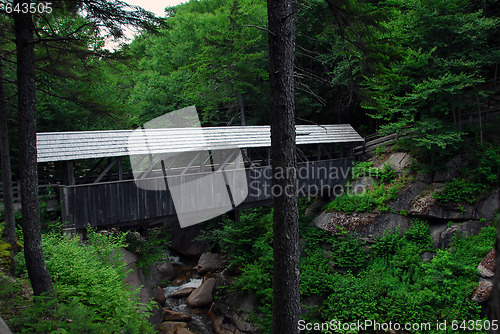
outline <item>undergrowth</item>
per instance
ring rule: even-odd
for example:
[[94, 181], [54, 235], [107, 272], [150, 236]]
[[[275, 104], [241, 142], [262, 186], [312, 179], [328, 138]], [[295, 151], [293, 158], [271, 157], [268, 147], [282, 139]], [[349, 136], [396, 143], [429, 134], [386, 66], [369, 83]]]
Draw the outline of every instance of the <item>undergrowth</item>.
[[[77, 237], [67, 237], [54, 232], [43, 235], [42, 240], [46, 264], [53, 281], [55, 296], [50, 298], [37, 297], [38, 302], [24, 300], [12, 291], [2, 289], [3, 298], [11, 296], [12, 307], [20, 310], [13, 316], [5, 319], [13, 331], [17, 333], [150, 333], [154, 332], [146, 319], [153, 304], [141, 305], [138, 301], [138, 292], [130, 287], [123, 281], [126, 275], [125, 265], [118, 250], [125, 245], [125, 234], [119, 232], [112, 234], [101, 234], [89, 229], [88, 240], [84, 245]], [[18, 276], [27, 280], [26, 265], [22, 253], [18, 253], [16, 257]], [[2, 314], [8, 315], [8, 311], [2, 309]]]
[[[323, 208], [327, 211], [334, 211], [347, 213], [358, 212], [370, 212], [376, 209], [380, 212], [386, 212], [390, 210], [387, 204], [391, 201], [397, 198], [399, 193], [408, 183], [412, 181], [411, 177], [405, 176], [398, 177], [395, 171], [390, 164], [386, 164], [380, 169], [372, 166], [372, 162], [358, 162], [353, 169], [351, 180], [345, 187], [346, 191], [341, 196], [337, 197]], [[354, 181], [367, 176], [371, 177], [374, 181], [373, 185], [363, 189], [363, 191], [358, 193], [353, 185]]]
[[[493, 246], [496, 232], [494, 226], [484, 227], [477, 236], [455, 236], [448, 250], [438, 250], [428, 263], [421, 260], [423, 252], [433, 252], [428, 222], [414, 219], [410, 229], [404, 233], [397, 231], [385, 234], [369, 246], [355, 236], [345, 233], [333, 234], [310, 225], [310, 219], [301, 215], [300, 229], [301, 247], [300, 276], [301, 298], [305, 312], [301, 318], [307, 322], [327, 322], [334, 319], [344, 322], [355, 322], [360, 319], [369, 319], [380, 322], [428, 322], [434, 324], [438, 321], [461, 319], [486, 319], [480, 305], [470, 300], [470, 296], [477, 284], [478, 276], [477, 265]], [[272, 308], [272, 211], [244, 210], [240, 222], [226, 221], [217, 227], [212, 227], [209, 239], [229, 255], [233, 273], [238, 281], [230, 289], [255, 294], [259, 302], [254, 317], [264, 333], [270, 333]], [[355, 333], [349, 332], [335, 331], [339, 333]], [[428, 333], [441, 333], [435, 330]], [[363, 333], [373, 333], [368, 330]]]

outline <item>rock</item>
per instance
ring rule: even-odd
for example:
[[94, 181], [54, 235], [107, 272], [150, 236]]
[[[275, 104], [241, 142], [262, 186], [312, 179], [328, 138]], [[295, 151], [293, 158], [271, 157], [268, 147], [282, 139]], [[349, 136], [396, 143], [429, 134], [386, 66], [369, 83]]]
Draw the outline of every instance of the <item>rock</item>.
[[166, 309], [163, 309], [162, 320], [162, 322], [169, 321], [189, 322], [192, 319], [190, 315]]
[[435, 248], [445, 249], [449, 247], [452, 240], [455, 235], [460, 234], [467, 236], [473, 235], [477, 235], [483, 227], [487, 226], [489, 222], [473, 221], [468, 221], [459, 224], [455, 224], [448, 226], [438, 235], [431, 233], [431, 235], [433, 238], [433, 243]]
[[202, 282], [200, 287], [194, 290], [189, 296], [186, 301], [186, 304], [191, 307], [194, 308], [205, 306], [211, 303], [213, 299], [212, 293], [215, 285], [216, 279], [214, 278], [209, 278]]
[[378, 215], [376, 214], [358, 213], [346, 214], [338, 212], [325, 212], [313, 220], [313, 224], [318, 227], [334, 233], [339, 232], [341, 228], [349, 232], [361, 232], [366, 229], [367, 226], [373, 223]]
[[485, 218], [489, 220], [493, 220], [495, 216], [495, 213], [500, 209], [499, 204], [500, 203], [499, 198], [499, 189], [496, 189], [487, 199], [479, 203], [478, 208], [478, 210], [480, 218]]
[[175, 334], [195, 334], [186, 328], [179, 328], [176, 332]]
[[327, 204], [332, 200], [329, 196], [318, 196], [312, 204], [306, 210], [305, 215], [313, 217], [319, 215], [317, 214], [321, 214], [323, 206]]
[[387, 163], [389, 163], [397, 173], [400, 173], [404, 171], [411, 163], [411, 157], [408, 153], [402, 152], [395, 152], [388, 158]]
[[193, 287], [185, 287], [187, 288], [182, 288], [176, 291], [170, 295], [170, 297], [175, 298], [181, 298], [189, 296], [195, 288]]
[[[119, 251], [126, 265], [126, 271], [128, 272], [124, 280], [125, 283], [135, 289], [140, 289], [139, 294], [140, 302], [145, 304], [148, 303], [151, 298], [155, 298], [157, 290], [156, 288], [159, 281], [159, 272], [155, 266], [149, 266], [149, 275], [144, 275], [143, 270], [139, 269], [136, 264], [138, 257], [132, 253], [121, 247]], [[148, 320], [153, 326], [157, 327], [161, 320], [161, 308], [157, 304], [153, 309], [152, 313]]]
[[223, 258], [219, 255], [214, 253], [208, 252], [201, 255], [197, 265], [193, 269], [200, 274], [203, 274], [209, 272], [214, 272], [223, 266], [223, 262], [224, 262]]
[[402, 232], [406, 231], [410, 225], [410, 221], [407, 217], [391, 213], [387, 214], [359, 213], [346, 214], [337, 212], [324, 212], [313, 221], [315, 226], [337, 234], [341, 229], [348, 232], [354, 233], [358, 236], [367, 240], [373, 240], [374, 238], [383, 236], [386, 231], [393, 231], [398, 229]]
[[198, 224], [184, 228], [180, 228], [179, 223], [172, 223], [172, 243], [170, 247], [174, 250], [184, 255], [194, 257], [199, 256], [207, 249], [208, 245], [206, 242], [202, 241], [194, 240], [200, 233], [202, 225]]
[[240, 331], [246, 333], [253, 333], [258, 331], [258, 327], [251, 322], [250, 318], [254, 308], [255, 300], [255, 296], [241, 293], [232, 293], [223, 295], [211, 308], [211, 311], [214, 315], [222, 317], [225, 324], [230, 324]]
[[165, 282], [169, 281], [174, 278], [175, 274], [174, 268], [172, 264], [173, 263], [167, 262], [157, 266], [157, 269], [160, 275], [160, 280]]
[[478, 285], [475, 291], [473, 292], [472, 297], [472, 301], [479, 303], [485, 302], [489, 297], [490, 296], [493, 289], [493, 283], [492, 279], [480, 278]]
[[417, 173], [415, 176], [415, 181], [418, 181], [423, 182], [429, 185], [430, 184], [433, 182], [433, 177], [431, 174], [425, 173]]
[[493, 277], [495, 272], [495, 267], [496, 251], [494, 247], [483, 259], [478, 266], [478, 269], [482, 277], [489, 278]]
[[393, 201], [388, 206], [397, 213], [399, 213], [403, 210], [408, 211], [410, 209], [410, 205], [417, 195], [419, 195], [429, 184], [423, 181], [418, 181], [418, 180], [413, 183], [409, 185], [406, 189], [402, 190], [398, 196], [397, 200]]
[[178, 329], [187, 327], [187, 323], [183, 322], [162, 322], [159, 328], [159, 334], [175, 334]]
[[352, 183], [351, 190], [353, 194], [361, 194], [365, 192], [369, 187], [373, 186], [374, 182], [374, 181], [373, 177], [369, 176], [363, 176]]
[[218, 334], [242, 334], [240, 330], [239, 330], [231, 323], [226, 322], [223, 320], [225, 320], [223, 316], [218, 315], [214, 313], [212, 309], [214, 307], [211, 307], [208, 313], [210, 319], [215, 333]]
[[374, 222], [366, 227], [361, 233], [358, 233], [358, 236], [363, 237], [374, 238], [381, 237], [387, 232], [400, 231], [398, 232], [403, 233], [410, 228], [410, 219], [404, 216], [399, 215], [391, 213], [381, 214], [376, 217]]
[[418, 217], [429, 219], [458, 220], [478, 220], [480, 217], [477, 208], [472, 205], [449, 203], [441, 203], [434, 197], [434, 193], [440, 190], [445, 184], [433, 183], [422, 190], [420, 194], [411, 202], [408, 210], [408, 214]]
[[163, 304], [166, 302], [166, 297], [161, 287], [157, 285], [156, 292], [154, 299], [156, 301], [160, 304], [162, 305]]

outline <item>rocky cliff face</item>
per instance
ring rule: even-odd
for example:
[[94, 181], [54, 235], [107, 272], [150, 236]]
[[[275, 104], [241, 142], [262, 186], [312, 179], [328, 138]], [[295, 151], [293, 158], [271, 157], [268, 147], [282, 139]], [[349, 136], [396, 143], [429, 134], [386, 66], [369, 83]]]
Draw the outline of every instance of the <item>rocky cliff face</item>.
[[[428, 221], [434, 249], [445, 249], [449, 247], [454, 236], [458, 234], [467, 236], [478, 234], [482, 228], [491, 224], [499, 210], [499, 188], [479, 196], [480, 200], [475, 204], [461, 203], [443, 203], [434, 197], [435, 193], [442, 191], [445, 182], [459, 176], [458, 171], [464, 161], [464, 157], [454, 157], [446, 165], [444, 170], [429, 174], [413, 174], [414, 181], [400, 192], [397, 199], [388, 204], [390, 212], [384, 213], [377, 212], [361, 213], [323, 212], [312, 221], [318, 227], [328, 231], [335, 232], [341, 229], [357, 235], [363, 240], [370, 242], [386, 233], [398, 230], [402, 233], [410, 228], [412, 219], [416, 218]], [[472, 297], [475, 302], [483, 302], [487, 300], [492, 290], [495, 255], [493, 249], [478, 266], [481, 277], [477, 288]], [[410, 173], [409, 168], [410, 160], [406, 153], [393, 153], [387, 159], [372, 158], [374, 167], [389, 163], [399, 175]], [[369, 177], [364, 177], [354, 182], [353, 188], [358, 184], [368, 187], [375, 181]], [[432, 253], [424, 254], [428, 262], [432, 257]]]
[[[313, 220], [317, 227], [333, 232], [342, 229], [355, 234], [368, 241], [381, 236], [387, 231], [388, 232], [398, 229], [403, 232], [409, 228], [412, 218], [424, 219], [429, 222], [435, 248], [447, 248], [452, 237], [457, 233], [462, 233], [466, 235], [477, 234], [481, 228], [489, 224], [494, 218], [499, 208], [499, 190], [497, 189], [481, 196], [482, 200], [474, 204], [442, 203], [434, 197], [435, 193], [441, 191], [445, 182], [456, 176], [456, 171], [460, 166], [460, 159], [454, 158], [447, 165], [451, 170], [435, 172], [434, 174], [414, 174], [413, 181], [400, 192], [397, 199], [388, 204], [390, 210], [386, 213], [380, 213], [376, 211], [367, 213], [356, 213], [347, 214], [340, 212], [323, 212]], [[410, 173], [408, 169], [410, 162], [407, 153], [393, 153], [386, 159], [374, 158], [374, 166], [381, 166], [388, 162], [398, 174]], [[368, 176], [354, 182], [352, 189], [360, 183], [368, 187], [375, 181]]]

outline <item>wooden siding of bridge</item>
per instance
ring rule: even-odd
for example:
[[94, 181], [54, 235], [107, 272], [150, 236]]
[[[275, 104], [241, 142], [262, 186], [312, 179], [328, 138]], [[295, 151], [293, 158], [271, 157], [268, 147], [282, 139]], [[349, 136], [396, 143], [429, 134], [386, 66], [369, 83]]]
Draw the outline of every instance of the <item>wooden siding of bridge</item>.
[[[137, 186], [134, 180], [67, 186], [62, 186], [62, 217], [64, 222], [73, 225], [79, 230], [89, 225], [103, 227], [107, 227], [127, 224], [165, 217], [176, 217], [175, 208], [169, 190], [165, 188], [165, 178], [147, 178], [139, 181], [147, 190]], [[344, 184], [347, 168], [352, 167], [353, 158], [344, 158], [303, 163], [299, 163], [297, 171], [299, 179], [299, 196], [304, 197], [308, 195], [314, 196], [319, 191], [331, 189], [336, 186]], [[252, 203], [257, 204], [272, 198], [272, 187], [270, 166], [246, 168], [248, 195], [240, 206], [250, 207]], [[186, 187], [186, 191], [181, 191], [182, 201], [189, 204], [192, 200], [189, 195], [193, 190], [190, 181], [197, 180], [209, 173], [177, 175], [168, 178], [178, 178], [174, 182]], [[220, 203], [219, 195], [209, 177], [206, 182], [198, 186], [211, 187], [213, 196], [207, 196], [203, 198], [205, 207], [217, 207]], [[232, 189], [245, 189], [244, 184], [238, 184], [241, 180], [233, 175], [238, 171], [226, 171], [227, 180]], [[203, 189], [203, 193], [207, 193], [207, 189]], [[233, 193], [233, 198], [239, 196]]]

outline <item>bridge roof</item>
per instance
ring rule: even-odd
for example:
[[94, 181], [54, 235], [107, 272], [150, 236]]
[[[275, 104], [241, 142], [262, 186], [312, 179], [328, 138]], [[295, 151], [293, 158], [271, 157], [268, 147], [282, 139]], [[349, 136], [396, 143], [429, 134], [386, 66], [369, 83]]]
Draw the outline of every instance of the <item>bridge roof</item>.
[[[178, 128], [133, 130], [92, 131], [37, 133], [38, 162], [43, 162], [76, 160], [81, 159], [125, 156], [133, 154], [181, 153], [179, 152], [225, 149], [234, 148], [271, 147], [270, 126], [231, 126], [233, 127]], [[298, 145], [309, 144], [356, 143], [363, 142], [363, 138], [348, 124], [338, 124], [334, 125], [296, 125], [296, 141]]]

